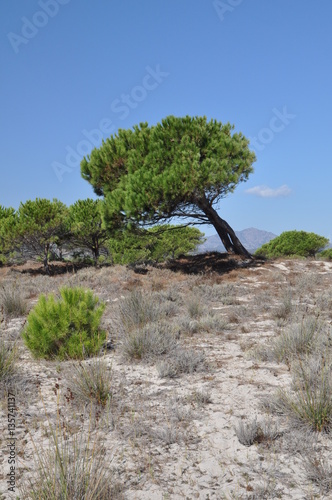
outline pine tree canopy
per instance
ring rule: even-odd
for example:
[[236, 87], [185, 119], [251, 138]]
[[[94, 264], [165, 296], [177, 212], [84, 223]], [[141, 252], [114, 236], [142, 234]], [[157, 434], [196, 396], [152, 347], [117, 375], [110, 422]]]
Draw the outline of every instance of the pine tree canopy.
[[[167, 221], [174, 217], [192, 219], [195, 224], [209, 223], [214, 225], [227, 250], [238, 253], [246, 253], [230, 227], [216, 212], [213, 207], [229, 193], [233, 192], [238, 183], [246, 180], [253, 170], [252, 165], [255, 160], [255, 154], [248, 148], [249, 142], [241, 133], [232, 133], [234, 127], [228, 123], [224, 125], [216, 120], [207, 121], [206, 117], [187, 117], [181, 118], [169, 116], [156, 125], [149, 127], [147, 123], [142, 123], [131, 130], [119, 130], [117, 134], [104, 141], [99, 149], [95, 149], [81, 163], [81, 172], [84, 179], [91, 183], [96, 194], [104, 196], [103, 214], [106, 225], [112, 227], [119, 218], [126, 224], [154, 224]], [[226, 223], [222, 229], [220, 221]]]

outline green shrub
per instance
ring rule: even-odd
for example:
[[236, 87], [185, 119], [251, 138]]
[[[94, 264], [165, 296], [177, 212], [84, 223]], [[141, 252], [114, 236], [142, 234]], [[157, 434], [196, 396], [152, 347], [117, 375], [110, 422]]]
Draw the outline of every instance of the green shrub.
[[317, 258], [321, 260], [332, 260], [332, 248], [330, 248], [325, 250], [324, 250], [318, 253]]
[[308, 233], [304, 231], [297, 231], [292, 231], [283, 232], [280, 236], [275, 238], [268, 243], [265, 244], [255, 252], [255, 255], [269, 258], [273, 258], [287, 256], [299, 256], [306, 257], [315, 256], [316, 253], [327, 245], [329, 240], [326, 238], [313, 233]]
[[99, 328], [101, 317], [105, 308], [105, 304], [99, 304], [99, 299], [93, 296], [93, 292], [79, 287], [73, 288], [65, 288], [60, 289], [61, 299], [57, 300], [54, 295], [41, 295], [38, 302], [27, 318], [27, 323], [22, 335], [26, 345], [32, 352], [35, 357], [64, 359], [68, 358], [81, 359], [94, 355], [99, 351], [106, 337], [106, 333]]

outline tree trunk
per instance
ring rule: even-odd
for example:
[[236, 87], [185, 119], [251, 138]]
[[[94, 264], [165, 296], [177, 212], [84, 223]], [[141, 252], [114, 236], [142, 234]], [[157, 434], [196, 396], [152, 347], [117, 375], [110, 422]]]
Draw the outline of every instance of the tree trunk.
[[204, 213], [208, 218], [210, 222], [214, 227], [224, 246], [227, 252], [230, 253], [244, 256], [248, 258], [252, 258], [252, 256], [245, 248], [240, 241], [236, 235], [234, 231], [225, 220], [220, 217], [217, 212], [209, 203], [206, 198], [197, 200], [197, 205]]
[[99, 246], [98, 241], [95, 241], [94, 248], [93, 247], [94, 259], [94, 264], [96, 268], [98, 265], [99, 250]]
[[44, 271], [48, 274], [50, 274], [49, 266], [48, 264], [48, 260], [49, 244], [46, 244], [44, 248], [44, 259], [43, 263], [44, 265]]

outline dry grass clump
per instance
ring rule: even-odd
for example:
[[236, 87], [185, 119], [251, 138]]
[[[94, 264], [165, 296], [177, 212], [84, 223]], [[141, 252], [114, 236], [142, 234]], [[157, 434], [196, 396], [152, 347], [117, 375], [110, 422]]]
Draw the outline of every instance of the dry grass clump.
[[292, 300], [292, 294], [291, 290], [288, 290], [284, 295], [282, 299], [282, 301], [277, 308], [274, 314], [276, 319], [280, 321], [281, 320], [285, 321], [291, 316], [294, 311], [294, 306]]
[[250, 421], [246, 422], [241, 420], [234, 427], [235, 432], [239, 442], [245, 446], [250, 446], [254, 444], [263, 443], [270, 443], [280, 437], [281, 433], [277, 424], [270, 419], [264, 420], [262, 422], [258, 422], [256, 418]]
[[224, 284], [215, 284], [211, 285], [203, 284], [199, 285], [193, 289], [193, 292], [199, 296], [202, 301], [207, 304], [214, 303], [221, 303], [224, 305], [234, 305], [238, 303], [235, 286], [232, 284], [226, 283]]
[[270, 361], [284, 362], [288, 364], [294, 359], [307, 355], [317, 349], [319, 343], [321, 343], [323, 334], [321, 325], [316, 318], [310, 316], [306, 318], [303, 318], [300, 323], [292, 323], [279, 336], [266, 346], [259, 347], [256, 351], [258, 357], [263, 360]]
[[218, 316], [214, 314], [204, 315], [200, 320], [200, 326], [202, 331], [212, 332], [215, 333], [219, 334], [223, 332], [225, 330], [230, 328], [229, 322], [223, 317]]
[[0, 292], [0, 307], [2, 310], [5, 318], [10, 318], [17, 317], [25, 315], [27, 308], [27, 304], [25, 299], [21, 291], [18, 287], [16, 283], [10, 283], [2, 286]]
[[119, 304], [120, 317], [123, 325], [127, 331], [137, 328], [140, 328], [149, 323], [161, 319], [162, 313], [159, 302], [155, 300], [153, 294], [144, 295], [139, 291], [133, 291], [129, 296], [122, 300]]
[[36, 387], [30, 375], [20, 369], [18, 369], [17, 362], [19, 358], [19, 348], [17, 342], [8, 342], [1, 338], [0, 339], [0, 401], [9, 392], [13, 393], [22, 401], [26, 403], [36, 396]]
[[170, 398], [167, 409], [168, 415], [168, 419], [171, 421], [186, 423], [192, 420], [193, 416], [191, 409], [186, 406], [186, 398], [182, 397], [178, 395], [175, 395]]
[[169, 422], [169, 423], [157, 428], [153, 431], [153, 437], [159, 440], [164, 444], [169, 446], [170, 445], [176, 443], [181, 442], [183, 438], [181, 433], [175, 426], [172, 422]]
[[229, 322], [223, 317], [214, 314], [212, 310], [210, 314], [206, 314], [198, 319], [192, 319], [187, 316], [183, 316], [179, 318], [177, 322], [179, 329], [180, 333], [191, 335], [204, 332], [220, 334], [225, 330], [230, 328]]
[[68, 385], [66, 398], [84, 405], [91, 403], [100, 407], [104, 408], [112, 397], [112, 372], [104, 359], [99, 358], [87, 362], [71, 363], [69, 366], [67, 378]]
[[47, 423], [45, 430], [50, 437], [48, 449], [37, 444], [29, 432], [29, 436], [33, 446], [35, 463], [32, 474], [20, 484], [20, 493], [24, 499], [30, 500], [82, 500], [107, 500], [111, 498], [122, 498], [119, 486], [114, 484], [111, 472], [107, 466], [106, 451], [103, 445], [103, 439], [97, 431], [93, 432], [91, 422], [88, 422], [88, 429], [71, 435], [67, 423], [62, 419], [58, 401], [57, 419], [53, 425], [45, 411]]
[[28, 275], [22, 275], [19, 277], [21, 293], [31, 298], [36, 298], [42, 293], [47, 294], [56, 292], [61, 285], [65, 281], [65, 276], [66, 276], [68, 282], [68, 275], [62, 275], [64, 276], [53, 277], [37, 275], [32, 277]]
[[0, 338], [0, 383], [5, 385], [14, 374], [16, 370], [16, 363], [18, 355], [17, 349], [16, 345], [9, 345], [9, 343], [5, 342], [3, 338]]
[[307, 294], [308, 292], [312, 293], [316, 287], [320, 284], [321, 279], [320, 275], [316, 272], [309, 272], [302, 274], [295, 280], [295, 288], [298, 294], [300, 295], [304, 293]]
[[320, 310], [321, 311], [329, 314], [330, 315], [332, 311], [332, 289], [328, 289], [330, 290], [320, 293], [316, 296], [316, 305]]
[[192, 392], [188, 398], [188, 400], [195, 403], [199, 406], [203, 406], [207, 404], [211, 404], [212, 403], [212, 399], [210, 391], [205, 388], [201, 388], [203, 389], [197, 389]]
[[319, 364], [308, 361], [304, 363], [300, 361], [293, 375], [293, 391], [280, 390], [272, 406], [275, 411], [287, 417], [294, 427], [309, 429], [318, 432], [331, 432], [332, 428], [332, 377], [331, 366], [327, 363], [323, 362]]
[[198, 319], [202, 316], [205, 311], [205, 309], [202, 304], [199, 298], [199, 297], [193, 295], [188, 298], [186, 305], [187, 312], [190, 318], [193, 319]]
[[169, 356], [164, 360], [160, 362], [156, 365], [158, 373], [161, 378], [173, 378], [182, 374], [191, 374], [195, 372], [203, 370], [206, 368], [205, 355], [202, 351], [197, 352], [192, 349], [178, 347], [172, 351], [171, 356]]
[[142, 327], [127, 331], [122, 336], [120, 349], [124, 357], [130, 360], [134, 359], [143, 360], [152, 360], [157, 357], [168, 354], [176, 348], [177, 343], [173, 328], [170, 324], [163, 322], [159, 322], [157, 323], [150, 323], [143, 326]]
[[234, 426], [234, 429], [239, 442], [245, 446], [251, 446], [255, 441], [258, 435], [259, 430], [259, 426], [256, 417], [254, 420], [247, 422], [240, 420], [239, 423]]
[[316, 485], [324, 496], [329, 494], [332, 490], [332, 462], [327, 460], [326, 458], [323, 458], [315, 453], [311, 453], [310, 455], [302, 456], [302, 464], [304, 468], [306, 473], [307, 479]]

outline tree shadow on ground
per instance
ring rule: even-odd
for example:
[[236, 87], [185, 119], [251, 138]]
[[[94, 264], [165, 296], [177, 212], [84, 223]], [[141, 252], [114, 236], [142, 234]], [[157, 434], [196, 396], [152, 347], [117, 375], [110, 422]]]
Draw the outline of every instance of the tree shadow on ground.
[[157, 267], [165, 268], [175, 272], [181, 272], [185, 274], [207, 274], [213, 272], [219, 274], [227, 273], [240, 268], [253, 268], [261, 266], [265, 262], [263, 259], [255, 258], [250, 259], [235, 255], [230, 255], [226, 253], [214, 252], [207, 252], [207, 253], [189, 256], [184, 256]]
[[89, 267], [93, 267], [91, 264], [83, 263], [59, 262], [49, 263], [49, 273], [46, 272], [43, 265], [35, 262], [29, 261], [22, 265], [10, 267], [11, 271], [22, 274], [28, 274], [34, 276], [39, 275], [54, 276], [69, 273], [76, 273], [78, 270]]

